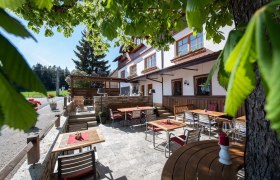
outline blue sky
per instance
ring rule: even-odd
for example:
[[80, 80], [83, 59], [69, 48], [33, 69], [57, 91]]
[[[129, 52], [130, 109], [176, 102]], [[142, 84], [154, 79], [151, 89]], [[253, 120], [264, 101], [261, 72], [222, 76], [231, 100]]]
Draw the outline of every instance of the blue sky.
[[[0, 28], [0, 33], [3, 33], [5, 37], [7, 37], [18, 49], [25, 58], [30, 66], [34, 65], [38, 63], [49, 66], [55, 65], [63, 68], [67, 67], [70, 70], [76, 69], [72, 59], [77, 59], [73, 51], [78, 43], [82, 36], [81, 33], [84, 29], [83, 26], [77, 26], [75, 30], [71, 37], [67, 38], [62, 35], [64, 34], [59, 33], [54, 30], [54, 36], [50, 37], [45, 37], [43, 29], [39, 34], [29, 30], [37, 40], [37, 44], [33, 39], [24, 39], [13, 36], [6, 33]], [[113, 70], [117, 67], [117, 63], [111, 61], [119, 55], [119, 47], [114, 48], [111, 42], [111, 47], [107, 53], [106, 60], [109, 60], [111, 66], [111, 70]], [[17, 18], [26, 26], [27, 22], [24, 20]]]

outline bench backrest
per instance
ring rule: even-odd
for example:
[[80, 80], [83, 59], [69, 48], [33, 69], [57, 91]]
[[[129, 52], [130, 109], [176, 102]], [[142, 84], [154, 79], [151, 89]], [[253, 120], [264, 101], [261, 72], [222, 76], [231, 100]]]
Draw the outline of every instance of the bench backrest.
[[191, 104], [186, 104], [184, 105], [174, 105], [174, 112], [173, 110], [174, 115], [179, 114], [181, 114], [185, 112], [186, 111], [194, 109], [193, 106], [195, 105]]

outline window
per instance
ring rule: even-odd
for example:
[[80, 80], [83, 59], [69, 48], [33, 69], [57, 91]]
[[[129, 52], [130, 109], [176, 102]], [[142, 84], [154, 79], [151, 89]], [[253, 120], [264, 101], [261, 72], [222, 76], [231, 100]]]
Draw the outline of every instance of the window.
[[135, 43], [137, 46], [141, 44], [142, 44], [143, 40], [142, 42], [142, 39], [138, 38], [135, 38]]
[[130, 76], [135, 75], [137, 74], [137, 70], [136, 65], [137, 64], [130, 66]]
[[205, 85], [208, 75], [202, 75], [198, 76], [195, 76], [194, 79], [194, 86], [195, 90], [194, 88], [195, 95], [211, 95], [211, 87], [210, 83], [211, 84], [210, 82], [209, 85], [205, 86]]
[[181, 56], [189, 53], [190, 52], [194, 51], [203, 47], [203, 34], [201, 33], [197, 33], [196, 37], [191, 34], [181, 39], [176, 42], [176, 47], [177, 49], [176, 54], [177, 56]]
[[124, 70], [122, 71], [121, 72], [121, 78], [125, 78], [125, 70]]
[[156, 67], [156, 54], [154, 54], [150, 56], [145, 59], [145, 69], [151, 68], [152, 67]]
[[183, 95], [182, 90], [182, 78], [178, 79], [172, 80], [172, 95], [175, 96], [181, 96]]

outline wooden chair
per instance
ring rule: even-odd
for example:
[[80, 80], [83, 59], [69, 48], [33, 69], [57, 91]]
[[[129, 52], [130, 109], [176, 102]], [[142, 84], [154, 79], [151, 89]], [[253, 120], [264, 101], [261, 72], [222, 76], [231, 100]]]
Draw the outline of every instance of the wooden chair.
[[153, 132], [153, 145], [155, 148], [155, 137], [157, 132], [162, 131], [162, 129], [160, 128], [149, 125], [148, 122], [151, 121], [156, 120], [157, 116], [156, 118], [156, 114], [149, 114], [151, 115], [146, 115], [145, 117], [146, 123], [145, 138], [145, 140], [147, 140], [147, 136], [148, 132]]
[[208, 128], [209, 134], [209, 138], [210, 140], [211, 132], [211, 127], [217, 124], [217, 123], [211, 120], [208, 115], [199, 114], [198, 117], [198, 125], [202, 126], [204, 128], [202, 129]]
[[68, 132], [73, 132], [85, 130], [88, 130], [88, 123], [79, 123], [75, 124], [69, 124], [68, 127]]
[[207, 109], [207, 110], [212, 111], [217, 111], [218, 107], [218, 104], [216, 103], [209, 103]]
[[186, 129], [183, 135], [176, 136], [174, 133], [170, 133], [169, 135], [169, 139], [168, 143], [165, 147], [165, 156], [168, 157], [167, 154], [167, 145], [168, 147], [169, 156], [170, 156], [170, 152], [171, 142], [175, 143], [181, 146], [185, 145], [186, 144], [196, 142], [200, 140], [200, 129], [194, 130], [190, 130]]
[[195, 125], [197, 124], [198, 120], [198, 118], [194, 116], [194, 114], [193, 113], [189, 111], [185, 111], [184, 114], [184, 120], [183, 118], [184, 122], [190, 122], [190, 126], [193, 122], [193, 129], [195, 129]]
[[111, 108], [109, 109], [110, 113], [110, 118], [112, 121], [112, 126], [115, 121], [119, 121], [119, 122], [123, 120], [124, 120], [123, 114], [119, 112], [114, 112]]
[[89, 176], [93, 178], [93, 179], [97, 179], [97, 172], [95, 162], [95, 150], [91, 150], [86, 152], [70, 155], [66, 155], [58, 156], [58, 160], [57, 175], [58, 179], [80, 179], [83, 177], [87, 177]]

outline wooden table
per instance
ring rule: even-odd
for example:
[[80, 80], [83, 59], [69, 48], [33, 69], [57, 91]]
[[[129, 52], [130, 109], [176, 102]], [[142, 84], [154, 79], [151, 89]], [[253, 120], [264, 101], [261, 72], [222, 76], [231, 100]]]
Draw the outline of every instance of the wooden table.
[[240, 145], [231, 145], [230, 149], [232, 164], [230, 165], [223, 165], [218, 161], [219, 157], [220, 146], [216, 140], [209, 140], [205, 141], [201, 141], [193, 143], [187, 144], [183, 146], [173, 153], [167, 161], [163, 169], [162, 174], [162, 180], [179, 180], [183, 179], [187, 180], [200, 179], [212, 179], [216, 180], [223, 179], [237, 179], [236, 175], [238, 170], [244, 166], [244, 146]]
[[212, 111], [208, 111], [207, 109], [207, 111], [200, 109], [194, 109], [196, 110], [191, 110], [189, 111], [197, 114], [202, 114], [211, 116], [216, 117], [222, 116], [227, 114], [223, 112]]
[[149, 106], [140, 106], [142, 107], [137, 107], [123, 108], [118, 108], [117, 110], [121, 112], [125, 113], [125, 123], [127, 120], [127, 112], [131, 112], [137, 110], [143, 111], [153, 109], [153, 107]]
[[[166, 131], [166, 143], [167, 141], [166, 147], [167, 147], [169, 140], [169, 132], [175, 129], [182, 128], [186, 126], [186, 124], [185, 123], [170, 119], [162, 119], [160, 120], [152, 121], [148, 122], [148, 124], [162, 129], [165, 131]], [[170, 124], [167, 123], [167, 120], [169, 120]]]
[[242, 121], [246, 121], [246, 116], [242, 116], [235, 119]]
[[75, 132], [68, 133], [64, 133], [60, 134], [56, 142], [52, 151], [53, 152], [58, 152], [70, 150], [76, 149], [80, 149], [84, 147], [90, 146], [90, 145], [102, 142], [106, 141], [105, 140], [99, 129], [95, 129], [93, 130], [89, 130], [79, 131], [82, 133], [88, 133], [89, 137], [89, 139], [84, 141], [74, 142], [76, 143], [67, 144], [68, 139], [70, 134], [75, 134]]

